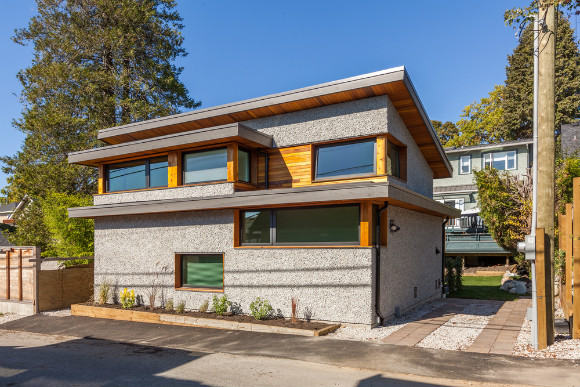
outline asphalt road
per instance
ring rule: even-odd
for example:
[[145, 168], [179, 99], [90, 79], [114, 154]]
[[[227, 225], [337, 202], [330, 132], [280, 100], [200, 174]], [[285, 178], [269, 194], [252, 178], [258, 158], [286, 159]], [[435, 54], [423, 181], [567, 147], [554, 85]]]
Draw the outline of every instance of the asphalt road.
[[196, 352], [100, 339], [0, 330], [0, 386], [128, 386], [339, 386], [380, 386], [409, 387], [494, 385], [396, 374], [379, 373], [375, 371], [329, 365], [296, 360], [268, 357], [205, 352]]

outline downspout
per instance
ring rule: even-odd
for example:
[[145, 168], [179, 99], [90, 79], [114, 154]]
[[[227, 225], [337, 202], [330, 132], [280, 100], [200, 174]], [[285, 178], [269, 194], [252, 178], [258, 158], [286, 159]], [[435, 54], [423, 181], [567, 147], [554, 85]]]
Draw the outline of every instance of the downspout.
[[375, 290], [375, 312], [377, 315], [377, 323], [379, 326], [383, 326], [384, 317], [381, 313], [380, 308], [380, 293], [381, 295], [380, 280], [381, 273], [380, 268], [380, 259], [381, 237], [381, 216], [383, 211], [387, 210], [389, 203], [385, 201], [384, 207], [377, 211], [376, 220], [376, 238], [375, 242], [376, 260]]
[[265, 161], [265, 190], [268, 190], [269, 186], [269, 155], [267, 152], [263, 152], [259, 149], [257, 149], [257, 153], [262, 156], [264, 157]]
[[445, 254], [446, 248], [445, 250], [446, 242], [446, 226], [449, 220], [448, 216], [442, 224], [442, 252], [441, 250], [442, 258], [442, 267], [441, 271], [442, 275], [441, 279], [442, 287], [442, 295], [445, 295]]

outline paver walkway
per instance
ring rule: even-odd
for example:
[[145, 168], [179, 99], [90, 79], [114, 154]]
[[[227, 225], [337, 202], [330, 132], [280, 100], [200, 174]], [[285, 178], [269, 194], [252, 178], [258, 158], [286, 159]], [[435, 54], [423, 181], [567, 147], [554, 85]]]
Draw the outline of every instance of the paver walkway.
[[466, 350], [469, 352], [490, 353], [497, 354], [511, 355], [513, 350], [527, 312], [527, 308], [531, 306], [531, 299], [521, 299], [514, 301], [509, 301], [505, 302], [498, 312], [492, 318], [471, 346]]
[[481, 304], [492, 303], [502, 303], [498, 301], [482, 300], [452, 299], [443, 299], [444, 305], [426, 314], [419, 320], [410, 323], [383, 339], [383, 343], [408, 346], [414, 346], [430, 334], [443, 325], [453, 317], [464, 309], [469, 305], [475, 303]]

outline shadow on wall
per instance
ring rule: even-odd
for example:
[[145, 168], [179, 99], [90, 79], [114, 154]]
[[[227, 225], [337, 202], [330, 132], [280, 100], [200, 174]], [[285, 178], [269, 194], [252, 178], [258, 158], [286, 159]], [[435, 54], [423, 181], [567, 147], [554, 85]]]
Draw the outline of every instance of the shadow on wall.
[[127, 386], [154, 386], [158, 385], [185, 386], [206, 386], [195, 381], [181, 380], [158, 375], [207, 355], [202, 353], [133, 344], [87, 337], [80, 339], [42, 346], [24, 347], [0, 346], [1, 371], [0, 386], [21, 385], [49, 385], [70, 386], [74, 385]]

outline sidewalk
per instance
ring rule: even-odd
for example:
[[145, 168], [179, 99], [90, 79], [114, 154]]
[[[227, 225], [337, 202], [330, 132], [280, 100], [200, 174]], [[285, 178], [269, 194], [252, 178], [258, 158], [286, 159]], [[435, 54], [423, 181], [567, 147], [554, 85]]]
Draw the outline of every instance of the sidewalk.
[[221, 353], [251, 356], [265, 356], [383, 372], [472, 381], [482, 383], [504, 383], [510, 385], [522, 385], [572, 387], [580, 387], [580, 361], [541, 359], [531, 359], [500, 355], [437, 350], [363, 342], [348, 341], [261, 333], [139, 323], [72, 316], [66, 317], [32, 316], [1, 325], [1, 329], [96, 339], [159, 347], [174, 348], [194, 352]]

